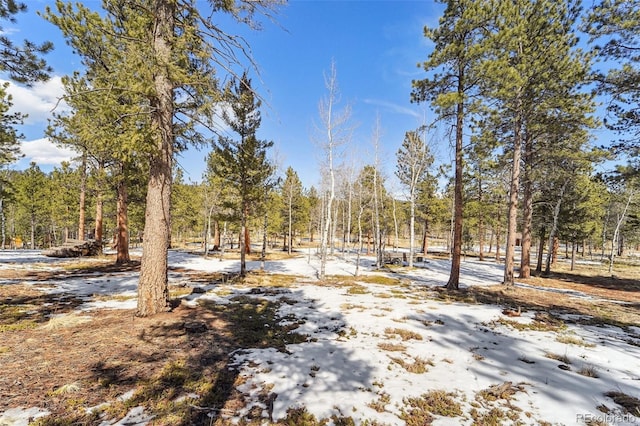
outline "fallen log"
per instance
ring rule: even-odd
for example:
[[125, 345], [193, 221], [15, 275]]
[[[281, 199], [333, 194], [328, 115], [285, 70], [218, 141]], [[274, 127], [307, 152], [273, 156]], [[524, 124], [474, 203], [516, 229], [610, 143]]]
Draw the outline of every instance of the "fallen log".
[[88, 240], [84, 241], [80, 240], [68, 240], [61, 246], [54, 247], [42, 251], [42, 255], [49, 257], [68, 258], [73, 257], [92, 256], [96, 256], [102, 252], [102, 246], [100, 242], [96, 240]]

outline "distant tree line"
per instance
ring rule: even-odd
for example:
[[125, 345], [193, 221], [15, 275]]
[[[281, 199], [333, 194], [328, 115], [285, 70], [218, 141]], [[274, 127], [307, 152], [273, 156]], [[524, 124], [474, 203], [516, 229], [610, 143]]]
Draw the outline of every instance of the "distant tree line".
[[[144, 245], [137, 315], [146, 316], [168, 309], [167, 250], [171, 245], [200, 243], [204, 250], [240, 248], [242, 275], [246, 272], [246, 256], [259, 241], [290, 252], [300, 243], [316, 246], [321, 260], [320, 278], [324, 278], [326, 260], [333, 255], [375, 254], [376, 266], [382, 266], [385, 251], [394, 250], [408, 237], [410, 266], [417, 251], [427, 252], [430, 240], [437, 240], [453, 258], [448, 288], [458, 289], [461, 259], [467, 252], [505, 262], [504, 284], [513, 285], [516, 269], [524, 279], [534, 270], [548, 272], [563, 243], [566, 253], [608, 257], [611, 268], [624, 249], [638, 244], [638, 159], [640, 115], [638, 108], [640, 5], [634, 0], [604, 0], [585, 11], [578, 0], [484, 0], [441, 0], [445, 7], [437, 27], [423, 30], [434, 47], [421, 66], [426, 76], [413, 82], [411, 101], [432, 105], [437, 120], [408, 129], [397, 153], [396, 176], [403, 188], [393, 188], [380, 163], [381, 119], [372, 124], [373, 157], [360, 164], [350, 163], [339, 153], [350, 150], [350, 107], [341, 108], [335, 63], [325, 77], [327, 96], [320, 101], [317, 143], [324, 155], [319, 186], [304, 188], [294, 168], [278, 171], [268, 155], [273, 142], [258, 139], [261, 101], [249, 78], [254, 65], [246, 41], [219, 28], [216, 16], [225, 13], [241, 24], [258, 27], [257, 16], [271, 14], [277, 2], [258, 0], [204, 3], [193, 0], [111, 0], [95, 11], [80, 3], [58, 2], [42, 16], [58, 27], [83, 64], [83, 69], [63, 78], [68, 112], [55, 114], [46, 134], [59, 145], [74, 148], [79, 157], [46, 174], [35, 163], [22, 172], [3, 168], [0, 175], [0, 224], [3, 246], [47, 247], [72, 237], [108, 240], [117, 250], [116, 263], [128, 263], [131, 242]], [[52, 50], [51, 43], [17, 45], [5, 36], [0, 37], [0, 71], [25, 85], [47, 78], [50, 70], [40, 56]], [[19, 156], [17, 127], [25, 116], [9, 112], [13, 103], [4, 86], [0, 91], [0, 166], [12, 164]], [[213, 146], [202, 182], [185, 182], [175, 156], [191, 146]], [[608, 99], [604, 125], [621, 136], [609, 149], [593, 146], [593, 130], [599, 126], [595, 95]], [[434, 170], [430, 146], [451, 142], [454, 148], [454, 167]], [[0, 19], [12, 21], [27, 6], [12, 0], [0, 0]], [[450, 126], [449, 138], [436, 138], [431, 130], [438, 122]], [[579, 33], [590, 36], [590, 50], [578, 48]], [[596, 172], [604, 161], [616, 161], [615, 171]], [[601, 72], [598, 60], [611, 60], [618, 66]], [[515, 246], [521, 246], [521, 263], [515, 267]]]

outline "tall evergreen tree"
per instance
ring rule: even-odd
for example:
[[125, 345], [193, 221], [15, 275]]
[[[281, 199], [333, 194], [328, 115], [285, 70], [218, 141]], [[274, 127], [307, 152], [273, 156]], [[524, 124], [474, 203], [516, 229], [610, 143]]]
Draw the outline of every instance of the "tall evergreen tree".
[[224, 120], [239, 137], [239, 141], [228, 137], [220, 136], [214, 149], [220, 160], [213, 164], [215, 174], [229, 181], [237, 188], [239, 196], [239, 203], [237, 207], [241, 220], [240, 252], [241, 260], [241, 268], [240, 273], [243, 277], [246, 273], [246, 254], [249, 250], [249, 240], [248, 221], [252, 206], [263, 200], [264, 190], [268, 177], [273, 173], [273, 167], [267, 159], [267, 150], [272, 146], [274, 142], [257, 139], [256, 132], [260, 125], [261, 119], [259, 110], [261, 102], [256, 96], [251, 86], [251, 81], [245, 72], [239, 80], [228, 84], [225, 93], [228, 100], [229, 109], [223, 113]]
[[[568, 109], [577, 110], [576, 105], [570, 105], [565, 99], [582, 99], [576, 96], [577, 89], [586, 76], [585, 55], [572, 55], [571, 49], [577, 41], [573, 33], [573, 28], [579, 9], [578, 1], [571, 0], [561, 1], [541, 0], [520, 0], [511, 2], [496, 2], [493, 34], [487, 39], [486, 59], [482, 63], [486, 88], [485, 93], [493, 99], [500, 109], [500, 115], [507, 118], [508, 123], [506, 137], [511, 157], [511, 177], [509, 187], [507, 241], [505, 259], [504, 285], [514, 285], [514, 263], [523, 147], [527, 147], [527, 155], [532, 152], [533, 137], [540, 137], [536, 132], [536, 120], [547, 110], [552, 110], [554, 114], [562, 115]], [[524, 261], [528, 272], [528, 253], [530, 245], [530, 226], [527, 226]], [[530, 224], [532, 196], [528, 191], [525, 216]], [[588, 101], [580, 105], [583, 117], [588, 111]]]
[[[138, 2], [127, 0], [103, 1], [103, 13], [97, 16], [89, 13], [82, 5], [57, 2], [58, 15], [48, 12], [48, 18], [62, 29], [70, 44], [87, 62], [95, 62], [106, 69], [128, 70], [128, 77], [124, 77], [126, 73], [117, 73], [109, 86], [92, 88], [103, 92], [118, 86], [142, 97], [144, 102], [130, 114], [149, 119], [150, 137], [134, 141], [136, 153], [148, 160], [147, 198], [142, 263], [140, 276], [137, 316], [149, 316], [168, 309], [167, 251], [170, 245], [171, 216], [170, 211], [171, 190], [174, 154], [190, 143], [205, 143], [206, 137], [195, 123], [214, 125], [205, 121], [206, 117], [213, 117], [213, 110], [222, 96], [217, 79], [217, 69], [231, 70], [248, 50], [243, 38], [227, 34], [217, 23], [218, 13], [227, 13], [239, 22], [253, 24], [256, 13], [268, 13], [271, 5], [269, 0], [226, 2], [210, 2], [208, 7], [193, 0], [142, 0]], [[98, 53], [111, 42], [110, 38], [116, 38], [121, 51], [120, 61], [104, 62]]]
[[455, 124], [455, 169], [453, 246], [451, 271], [447, 285], [447, 289], [457, 289], [459, 285], [462, 240], [463, 200], [462, 196], [463, 166], [463, 135], [466, 117], [473, 108], [474, 96], [478, 87], [478, 78], [475, 69], [482, 56], [480, 45], [488, 19], [489, 3], [470, 0], [438, 0], [447, 5], [444, 15], [440, 19], [438, 28], [432, 29], [425, 26], [424, 35], [436, 44], [427, 61], [422, 64], [422, 68], [428, 73], [435, 72], [433, 77], [413, 81], [412, 101], [419, 102], [430, 101], [436, 108], [440, 118], [451, 119]]

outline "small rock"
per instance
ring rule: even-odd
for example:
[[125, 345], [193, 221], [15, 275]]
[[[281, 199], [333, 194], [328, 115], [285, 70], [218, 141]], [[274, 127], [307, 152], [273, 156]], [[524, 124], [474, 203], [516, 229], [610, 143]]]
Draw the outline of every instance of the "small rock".
[[202, 294], [206, 293], [206, 290], [204, 288], [198, 287], [193, 287], [192, 290], [191, 294]]
[[570, 371], [572, 369], [567, 365], [563, 364], [559, 364], [561, 365], [558, 365], [558, 369], [559, 368], [566, 371]]

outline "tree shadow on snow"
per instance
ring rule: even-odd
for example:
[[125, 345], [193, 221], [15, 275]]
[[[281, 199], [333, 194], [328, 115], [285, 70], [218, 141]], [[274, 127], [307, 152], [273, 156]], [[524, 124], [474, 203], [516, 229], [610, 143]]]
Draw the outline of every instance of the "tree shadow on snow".
[[[142, 406], [157, 422], [183, 425], [204, 424], [229, 424], [231, 417], [248, 421], [275, 417], [285, 417], [289, 406], [300, 400], [301, 395], [320, 389], [354, 391], [371, 381], [369, 367], [361, 360], [354, 359], [353, 354], [329, 340], [322, 340], [326, 333], [334, 333], [346, 325], [339, 313], [319, 310], [315, 302], [306, 300], [302, 292], [278, 287], [254, 287], [229, 294], [224, 300], [201, 298], [195, 306], [181, 305], [164, 321], [150, 321], [137, 335], [142, 347], [155, 346], [155, 351], [130, 349], [125, 355], [127, 359], [112, 364], [106, 363], [94, 366], [94, 379], [106, 386], [117, 384], [136, 385], [134, 395], [124, 403], [128, 407]], [[155, 365], [155, 372], [132, 382], [135, 370], [146, 363]], [[265, 383], [252, 377], [269, 370], [278, 371], [273, 383]], [[317, 380], [317, 386], [303, 386], [304, 381]]]

